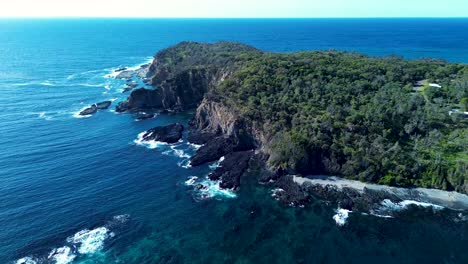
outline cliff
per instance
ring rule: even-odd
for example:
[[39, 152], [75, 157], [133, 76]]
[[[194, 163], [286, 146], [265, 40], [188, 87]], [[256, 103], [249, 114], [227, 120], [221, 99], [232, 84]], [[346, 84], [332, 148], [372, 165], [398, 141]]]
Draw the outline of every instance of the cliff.
[[262, 52], [252, 47], [238, 43], [220, 42], [213, 44], [204, 44], [189, 42], [183, 42], [175, 46], [161, 51], [156, 54], [153, 61], [150, 65], [146, 76], [149, 76], [152, 85], [158, 89], [153, 90], [139, 89], [132, 92], [125, 104], [121, 104], [121, 111], [131, 111], [136, 112], [142, 110], [160, 110], [181, 111], [194, 108], [201, 102], [207, 92], [217, 86], [231, 75], [238, 67], [239, 54], [247, 53], [253, 55], [260, 55]]
[[[465, 120], [447, 115], [450, 108], [456, 108], [468, 95], [468, 65], [452, 64], [438, 60], [408, 61], [396, 57], [374, 58], [354, 53], [338, 52], [306, 52], [285, 54], [265, 53], [243, 44], [223, 42], [211, 44], [185, 42], [158, 53], [147, 71], [155, 90], [134, 90], [125, 104], [127, 112], [147, 109], [180, 111], [196, 107], [196, 114], [191, 122], [189, 140], [194, 143], [205, 144], [191, 160], [196, 165], [216, 160], [229, 153], [255, 149], [259, 160], [276, 175], [268, 174], [267, 179], [276, 179], [284, 174], [329, 174], [357, 180], [397, 186], [418, 186], [458, 191], [468, 193], [468, 124]], [[424, 91], [414, 92], [412, 86], [423, 78], [440, 84], [441, 88], [431, 87]]]

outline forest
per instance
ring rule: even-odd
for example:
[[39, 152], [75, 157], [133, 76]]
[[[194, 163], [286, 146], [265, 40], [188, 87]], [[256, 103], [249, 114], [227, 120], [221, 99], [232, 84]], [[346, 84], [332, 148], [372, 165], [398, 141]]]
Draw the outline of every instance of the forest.
[[468, 117], [463, 112], [468, 110], [468, 66], [434, 59], [406, 60], [398, 56], [372, 57], [356, 53], [330, 50], [290, 53], [279, 53], [263, 52], [241, 44], [221, 42], [216, 44], [185, 43], [163, 52], [165, 59], [169, 58], [173, 68], [170, 73], [182, 68], [204, 68], [213, 71], [231, 69], [231, 74], [217, 85], [211, 86], [208, 93], [234, 110], [250, 125], [270, 138], [264, 147], [270, 155], [268, 162], [271, 167], [281, 168], [303, 174], [320, 174], [335, 175], [357, 180], [395, 186], [417, 186], [459, 191], [468, 193]]

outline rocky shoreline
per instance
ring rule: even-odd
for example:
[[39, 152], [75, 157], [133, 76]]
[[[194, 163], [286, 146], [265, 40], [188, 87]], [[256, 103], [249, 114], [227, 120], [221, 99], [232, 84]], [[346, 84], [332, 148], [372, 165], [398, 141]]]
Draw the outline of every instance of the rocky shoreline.
[[[197, 166], [221, 160], [218, 168], [208, 175], [209, 180], [218, 181], [221, 189], [238, 190], [241, 186], [241, 178], [246, 171], [257, 170], [259, 177], [258, 182], [272, 188], [274, 198], [286, 205], [304, 207], [315, 198], [335, 203], [344, 210], [368, 212], [376, 210], [375, 206], [387, 201], [397, 204], [408, 200], [439, 205], [459, 210], [468, 210], [468, 195], [419, 188], [415, 189], [397, 188], [363, 183], [331, 177], [325, 178], [306, 178], [295, 175], [296, 171], [288, 168], [273, 167], [267, 162], [271, 154], [268, 143], [271, 138], [255, 125], [248, 122], [232, 108], [223, 103], [222, 97], [209, 91], [218, 86], [232, 74], [235, 65], [227, 65], [222, 61], [217, 64], [205, 64], [195, 61], [202, 58], [195, 58], [188, 62], [181, 61], [178, 65], [174, 65], [168, 54], [174, 51], [178, 46], [191, 45], [190, 43], [182, 43], [174, 48], [164, 50], [155, 55], [153, 62], [134, 71], [126, 69], [120, 70], [116, 78], [130, 79], [136, 75], [146, 83], [152, 85], [155, 89], [137, 88], [130, 82], [126, 91], [132, 91], [127, 99], [116, 106], [116, 112], [141, 113], [141, 119], [152, 118], [154, 113], [179, 112], [191, 109], [197, 109], [188, 127], [188, 143], [202, 145], [190, 159], [190, 166]], [[146, 131], [141, 140], [174, 143], [181, 139], [184, 128], [179, 124], [173, 124], [168, 126], [155, 128]], [[232, 49], [245, 49], [256, 52], [253, 48], [239, 44], [235, 46], [226, 46]], [[221, 49], [226, 47], [217, 43], [207, 49]]]

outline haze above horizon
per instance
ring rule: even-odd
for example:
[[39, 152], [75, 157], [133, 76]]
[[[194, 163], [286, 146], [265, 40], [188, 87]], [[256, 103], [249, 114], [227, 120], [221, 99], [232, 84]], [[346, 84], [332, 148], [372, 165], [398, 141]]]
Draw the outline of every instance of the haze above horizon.
[[448, 0], [444, 1], [426, 0], [383, 0], [379, 1], [371, 0], [287, 0], [238, 0], [234, 1], [214, 0], [173, 0], [169, 2], [165, 0], [132, 0], [131, 2], [120, 0], [18, 0], [12, 2], [4, 3], [0, 11], [0, 17], [117, 17], [140, 18], [390, 18], [409, 17], [413, 18], [422, 17], [468, 17], [468, 0]]

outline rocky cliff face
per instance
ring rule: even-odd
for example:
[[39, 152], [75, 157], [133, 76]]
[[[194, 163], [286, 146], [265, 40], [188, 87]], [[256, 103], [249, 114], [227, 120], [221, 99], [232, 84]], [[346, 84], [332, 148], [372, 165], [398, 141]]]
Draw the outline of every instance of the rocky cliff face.
[[212, 44], [204, 44], [188, 42], [183, 42], [173, 47], [160, 51], [155, 56], [154, 60], [148, 68], [145, 76], [150, 80], [150, 84], [154, 86], [155, 90], [141, 89], [133, 91], [130, 95], [127, 101], [120, 105], [120, 111], [161, 110], [181, 111], [197, 107], [204, 97], [206, 93], [226, 79], [233, 73], [236, 67], [236, 62], [235, 58], [241, 51], [248, 51], [254, 54], [260, 54], [261, 52], [251, 47], [242, 44], [221, 42]]

